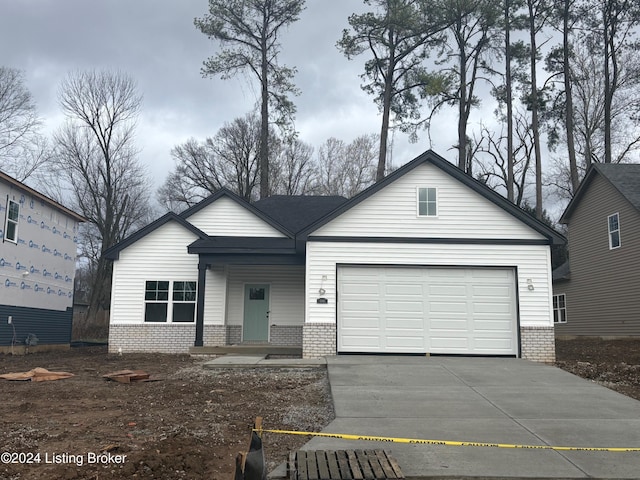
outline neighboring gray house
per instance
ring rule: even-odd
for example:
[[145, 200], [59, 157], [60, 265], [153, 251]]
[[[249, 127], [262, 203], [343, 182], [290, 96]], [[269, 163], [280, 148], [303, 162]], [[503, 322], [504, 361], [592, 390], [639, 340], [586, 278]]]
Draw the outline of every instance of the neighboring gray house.
[[187, 352], [195, 347], [258, 342], [302, 347], [305, 358], [340, 353], [416, 353], [517, 356], [545, 362], [554, 361], [550, 244], [565, 242], [563, 237], [429, 150], [350, 200], [339, 197], [270, 197], [251, 204], [224, 189], [179, 215], [170, 212], [110, 249], [105, 255], [114, 261], [109, 338], [109, 351]]
[[569, 262], [554, 271], [554, 315], [556, 336], [579, 336], [612, 337], [640, 336], [640, 164], [594, 164], [588, 171], [576, 194], [559, 220], [568, 226], [569, 252]]
[[2, 219], [0, 226], [0, 352], [15, 351], [15, 345], [24, 345], [28, 335], [36, 336], [38, 347], [69, 346], [71, 339], [73, 292], [76, 262], [77, 233], [79, 224], [84, 218], [42, 194], [0, 171], [0, 215]]

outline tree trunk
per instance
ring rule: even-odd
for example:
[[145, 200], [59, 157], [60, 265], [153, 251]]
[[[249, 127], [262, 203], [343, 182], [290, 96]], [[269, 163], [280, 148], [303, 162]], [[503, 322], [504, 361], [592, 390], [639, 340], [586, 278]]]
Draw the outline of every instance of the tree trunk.
[[604, 89], [604, 138], [605, 146], [604, 163], [611, 163], [612, 158], [611, 135], [611, 116], [613, 89], [611, 78], [610, 65], [609, 59], [612, 54], [610, 47], [611, 34], [609, 21], [611, 13], [607, 14], [609, 7], [609, 2], [605, 0], [603, 8], [603, 29], [604, 57], [604, 80], [605, 84]]
[[535, 167], [536, 173], [536, 218], [542, 219], [543, 208], [542, 205], [542, 173], [540, 143], [540, 138], [538, 112], [539, 102], [538, 102], [537, 79], [536, 70], [537, 60], [536, 56], [537, 50], [535, 19], [533, 6], [534, 0], [528, 0], [530, 38], [530, 48], [531, 86], [530, 100], [532, 115], [532, 131], [534, 142], [534, 149], [536, 163]]
[[387, 147], [391, 105], [393, 84], [395, 67], [394, 28], [390, 26], [388, 36], [390, 49], [389, 54], [389, 61], [384, 79], [385, 83], [383, 97], [383, 111], [380, 140], [379, 158], [376, 173], [376, 183], [385, 177], [386, 167]]
[[504, 7], [505, 33], [505, 77], [507, 120], [507, 197], [509, 201], [514, 202], [514, 169], [513, 146], [513, 113], [512, 90], [511, 65], [510, 34], [510, 6], [511, 0], [505, 0]]
[[566, 101], [565, 102], [565, 126], [566, 130], [567, 144], [572, 192], [574, 195], [579, 185], [579, 180], [574, 138], [574, 115], [572, 85], [570, 57], [569, 52], [570, 48], [569, 35], [569, 20], [571, 4], [571, 0], [564, 0], [563, 23], [563, 61], [564, 83]]
[[463, 42], [459, 41], [460, 55], [460, 60], [459, 64], [460, 72], [460, 83], [459, 108], [458, 131], [458, 167], [463, 171], [467, 172], [466, 138], [467, 116], [467, 94], [466, 57], [466, 53]]
[[267, 52], [266, 37], [262, 38], [263, 43], [261, 65], [261, 120], [260, 137], [259, 158], [260, 180], [260, 198], [264, 198], [268, 197], [270, 193], [269, 186], [269, 150], [268, 146], [269, 126], [269, 116], [268, 103], [269, 99], [268, 88], [268, 69]]

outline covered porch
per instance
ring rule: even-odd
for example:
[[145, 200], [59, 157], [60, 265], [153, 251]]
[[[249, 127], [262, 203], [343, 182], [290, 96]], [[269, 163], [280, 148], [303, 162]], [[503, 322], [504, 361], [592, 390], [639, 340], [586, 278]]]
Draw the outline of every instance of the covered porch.
[[304, 305], [305, 261], [304, 254], [296, 250], [295, 240], [290, 238], [256, 237], [210, 237], [193, 242], [188, 248], [188, 253], [199, 255], [195, 335], [193, 353], [219, 354], [237, 350], [245, 353], [253, 349], [260, 349], [260, 353], [279, 355], [299, 355], [302, 347], [302, 332], [304, 321]]

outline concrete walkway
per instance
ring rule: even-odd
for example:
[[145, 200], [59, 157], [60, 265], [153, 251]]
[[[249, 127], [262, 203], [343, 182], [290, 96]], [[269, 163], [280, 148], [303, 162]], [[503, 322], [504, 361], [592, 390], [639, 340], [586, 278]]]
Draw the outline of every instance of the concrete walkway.
[[[431, 357], [339, 356], [327, 358], [327, 365], [337, 418], [325, 428], [324, 432], [396, 437], [516, 444], [591, 447], [640, 447], [640, 402], [555, 368], [518, 359]], [[385, 448], [393, 453], [407, 478], [541, 478], [566, 479], [589, 478], [640, 478], [640, 452], [623, 453], [533, 450], [401, 444], [340, 440], [317, 437], [304, 446], [304, 450]]]
[[202, 368], [209, 369], [232, 368], [326, 368], [326, 360], [322, 358], [309, 359], [293, 358], [268, 359], [266, 355], [241, 355], [227, 354], [204, 363]]

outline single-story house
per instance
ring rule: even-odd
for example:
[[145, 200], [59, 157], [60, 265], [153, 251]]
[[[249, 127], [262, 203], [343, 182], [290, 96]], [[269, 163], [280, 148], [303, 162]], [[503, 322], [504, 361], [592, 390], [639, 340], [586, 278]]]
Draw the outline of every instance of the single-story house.
[[569, 252], [569, 261], [554, 271], [554, 295], [553, 299], [555, 328], [557, 337], [589, 336], [594, 337], [623, 337], [640, 336], [640, 296], [637, 291], [640, 284], [640, 164], [592, 164], [574, 197], [565, 210], [560, 221], [568, 226]]
[[69, 346], [71, 341], [72, 313], [78, 229], [80, 223], [86, 220], [82, 216], [8, 175], [0, 171], [0, 214], [4, 220], [0, 228], [0, 348], [0, 352], [22, 353], [26, 344], [33, 350], [50, 349]]
[[547, 362], [555, 360], [550, 245], [564, 241], [563, 237], [433, 152], [429, 150], [353, 198], [305, 196], [273, 196], [251, 204], [224, 189], [179, 215], [170, 212], [108, 250], [105, 255], [114, 261], [109, 342], [110, 351], [188, 352], [190, 347], [256, 342], [302, 346], [304, 357], [351, 353], [384, 353], [498, 355], [521, 357]]

